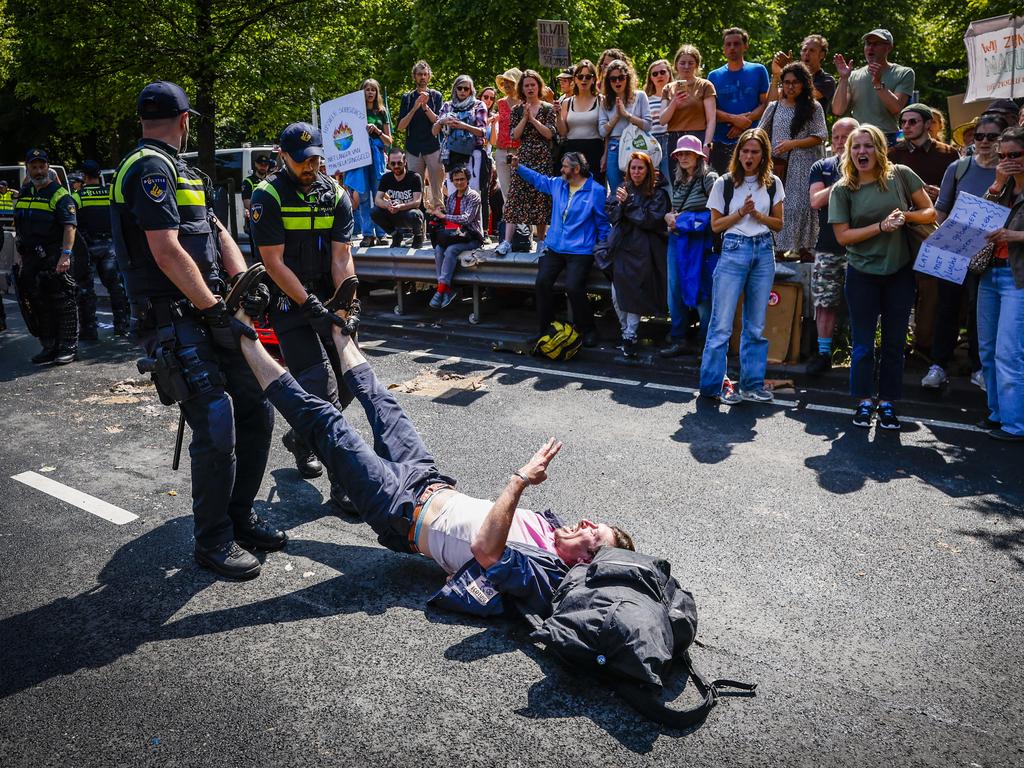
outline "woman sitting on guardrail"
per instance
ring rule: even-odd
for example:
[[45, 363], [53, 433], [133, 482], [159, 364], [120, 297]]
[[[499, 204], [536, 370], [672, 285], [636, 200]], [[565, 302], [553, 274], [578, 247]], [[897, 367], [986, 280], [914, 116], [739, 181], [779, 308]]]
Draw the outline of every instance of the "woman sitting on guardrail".
[[482, 247], [483, 240], [481, 217], [481, 199], [479, 193], [469, 187], [469, 172], [465, 166], [458, 166], [451, 169], [449, 178], [455, 190], [448, 197], [444, 208], [438, 207], [432, 214], [443, 222], [436, 235], [435, 259], [438, 288], [429, 305], [434, 309], [445, 309], [458, 299], [458, 293], [451, 284], [461, 252]]

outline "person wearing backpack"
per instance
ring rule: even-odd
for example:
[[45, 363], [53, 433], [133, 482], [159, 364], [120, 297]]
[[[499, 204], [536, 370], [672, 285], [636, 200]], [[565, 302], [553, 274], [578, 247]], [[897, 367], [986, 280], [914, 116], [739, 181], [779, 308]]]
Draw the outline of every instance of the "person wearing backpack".
[[[759, 402], [772, 402], [773, 396], [764, 386], [769, 341], [763, 335], [768, 304], [775, 273], [774, 243], [773, 234], [781, 230], [783, 224], [785, 192], [782, 183], [772, 172], [770, 139], [762, 129], [745, 129], [735, 145], [727, 174], [716, 181], [708, 201], [712, 231], [723, 234], [721, 252], [713, 277], [711, 313], [700, 372], [700, 395], [731, 405], [744, 399]], [[740, 392], [726, 386], [727, 355], [737, 303], [744, 296], [740, 350]]]
[[672, 197], [672, 210], [664, 216], [670, 234], [667, 260], [668, 288], [668, 303], [671, 322], [670, 333], [671, 344], [659, 351], [660, 357], [674, 357], [684, 353], [687, 323], [691, 307], [696, 307], [700, 318], [702, 343], [706, 336], [710, 313], [712, 276], [717, 260], [714, 250], [710, 223], [711, 215], [707, 208], [708, 197], [719, 175], [709, 168], [708, 154], [700, 138], [692, 135], [680, 135], [671, 158], [676, 169]]
[[[565, 526], [552, 511], [536, 512], [518, 506], [525, 489], [543, 483], [563, 444], [550, 437], [521, 468], [512, 471], [496, 501], [473, 498], [455, 489], [456, 480], [441, 473], [410, 419], [388, 389], [381, 384], [347, 328], [348, 310], [359, 283], [354, 277], [343, 283], [326, 303], [331, 315], [333, 342], [346, 385], [364, 407], [372, 434], [372, 447], [333, 404], [307, 392], [250, 335], [242, 338], [242, 353], [268, 399], [307, 443], [313, 444], [332, 475], [342, 478], [362, 521], [373, 527], [380, 544], [395, 552], [425, 555], [447, 571], [449, 579], [428, 604], [479, 616], [493, 616], [505, 613], [550, 615], [552, 596], [571, 566], [591, 561], [600, 548], [636, 549], [631, 537], [620, 528], [584, 519], [574, 526]], [[251, 326], [251, 318], [263, 311], [251, 291], [237, 298], [240, 288], [225, 301], [237, 320]], [[250, 285], [258, 264], [242, 276], [238, 285]]]
[[[968, 352], [971, 365], [970, 381], [984, 390], [985, 385], [979, 353], [976, 310], [979, 276], [969, 271], [963, 284], [938, 279], [938, 303], [933, 330], [931, 354], [932, 365], [922, 382], [923, 386], [939, 387], [949, 379], [947, 371], [959, 336], [960, 324], [960, 310], [965, 293], [968, 301], [967, 314]], [[937, 223], [941, 224], [952, 210], [958, 194], [963, 191], [982, 198], [994, 181], [998, 162], [996, 151], [999, 135], [1008, 125], [1000, 115], [990, 114], [983, 117], [976, 126], [974, 138], [975, 153], [950, 164], [944, 173], [935, 206]]]

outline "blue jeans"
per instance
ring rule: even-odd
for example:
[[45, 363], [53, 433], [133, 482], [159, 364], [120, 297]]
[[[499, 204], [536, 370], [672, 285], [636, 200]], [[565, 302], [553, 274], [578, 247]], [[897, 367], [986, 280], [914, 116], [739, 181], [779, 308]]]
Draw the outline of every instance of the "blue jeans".
[[619, 138], [608, 139], [608, 145], [606, 165], [606, 177], [608, 189], [612, 195], [624, 183], [624, 174], [619, 168], [619, 146], [620, 142]]
[[439, 245], [434, 248], [436, 272], [438, 284], [442, 284], [451, 287], [454, 274], [459, 264], [459, 254], [480, 247], [480, 243], [476, 241], [451, 244], [445, 248]]
[[1005, 431], [1015, 435], [1024, 435], [1024, 289], [1016, 288], [1011, 270], [1007, 267], [995, 267], [983, 274], [979, 282], [977, 310], [979, 348], [991, 419], [1000, 422]]
[[851, 266], [847, 267], [845, 290], [848, 304], [852, 339], [850, 379], [850, 394], [864, 400], [875, 396], [875, 376], [876, 370], [875, 335], [876, 327], [881, 323], [881, 347], [877, 362], [878, 383], [877, 394], [880, 400], [896, 400], [901, 397], [904, 365], [904, 350], [910, 314], [916, 295], [916, 284], [912, 266], [909, 264], [897, 272], [889, 275], [877, 275], [860, 272]]
[[338, 478], [363, 520], [372, 527], [382, 545], [397, 552], [411, 553], [408, 536], [413, 510], [419, 496], [429, 483], [441, 481], [454, 485], [455, 481], [439, 473], [432, 457], [408, 417], [389, 391], [381, 385], [369, 365], [364, 363], [346, 372], [344, 382], [363, 406], [372, 431], [374, 444], [372, 449], [333, 405], [304, 391], [288, 372], [267, 386], [266, 396], [303, 440], [314, 449], [333, 476]]
[[669, 137], [667, 132], [660, 134], [655, 134], [654, 137], [660, 144], [662, 152], [662, 157], [658, 169], [662, 178], [670, 184], [673, 183], [670, 175], [669, 160], [669, 156], [671, 149], [669, 145]]
[[720, 394], [727, 367], [727, 354], [739, 297], [744, 296], [742, 331], [740, 347], [740, 390], [749, 391], [763, 388], [767, 364], [768, 342], [763, 334], [768, 304], [775, 273], [774, 244], [771, 233], [750, 237], [727, 233], [723, 239], [722, 250], [713, 278], [711, 313], [700, 372], [700, 390], [702, 394], [715, 395]]

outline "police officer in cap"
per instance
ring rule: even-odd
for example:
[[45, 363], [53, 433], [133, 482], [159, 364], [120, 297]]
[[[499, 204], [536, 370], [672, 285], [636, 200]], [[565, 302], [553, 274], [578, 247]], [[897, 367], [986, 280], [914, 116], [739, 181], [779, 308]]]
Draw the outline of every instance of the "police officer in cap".
[[73, 195], [78, 208], [78, 234], [85, 248], [82, 259], [76, 251], [76, 279], [79, 288], [78, 301], [80, 324], [80, 337], [85, 339], [90, 329], [92, 339], [96, 339], [96, 297], [94, 283], [94, 269], [109, 294], [115, 335], [128, 336], [130, 324], [130, 311], [124, 286], [117, 266], [111, 231], [110, 202], [110, 187], [101, 181], [99, 164], [93, 160], [87, 160], [82, 164], [83, 186]]
[[224, 300], [226, 281], [246, 270], [240, 251], [209, 208], [202, 175], [177, 156], [186, 145], [192, 111], [184, 91], [174, 83], [159, 81], [146, 86], [137, 99], [143, 139], [119, 164], [111, 192], [111, 217], [115, 251], [135, 317], [137, 336], [150, 358], [139, 362], [153, 367], [154, 380], [163, 403], [178, 402], [193, 434], [190, 446], [196, 560], [203, 566], [230, 578], [251, 578], [259, 574], [260, 562], [248, 550], [274, 551], [286, 545], [287, 536], [258, 517], [251, 508], [266, 469], [274, 415], [255, 378], [248, 374], [239, 347], [240, 334], [255, 336], [228, 313]]
[[[320, 131], [308, 123], [293, 123], [285, 128], [279, 140], [284, 167], [257, 186], [250, 204], [250, 230], [260, 258], [275, 285], [268, 318], [277, 335], [284, 359], [292, 375], [306, 391], [344, 409], [353, 398], [344, 383], [335, 346], [331, 340], [331, 325], [339, 318], [323, 306], [345, 285], [357, 284], [350, 242], [353, 235], [352, 202], [346, 190], [319, 170], [324, 153]], [[321, 461], [293, 430], [284, 435], [285, 446], [295, 455], [297, 467], [304, 478], [317, 477], [323, 472]], [[338, 478], [331, 477], [331, 501], [343, 511], [352, 511]], [[348, 309], [353, 330], [358, 323], [358, 301]]]
[[78, 339], [78, 318], [75, 300], [76, 285], [72, 275], [72, 260], [77, 223], [76, 206], [70, 192], [58, 182], [50, 170], [47, 153], [40, 149], [31, 149], [26, 156], [26, 168], [29, 180], [21, 189], [15, 205], [16, 248], [21, 260], [18, 276], [19, 300], [29, 331], [40, 339], [43, 349], [30, 360], [37, 365], [70, 363], [76, 358]]
[[272, 166], [272, 161], [270, 155], [262, 151], [253, 156], [253, 172], [243, 180], [241, 187], [241, 195], [245, 216], [245, 228], [248, 232], [249, 222], [249, 213], [252, 194], [255, 189], [268, 175]]

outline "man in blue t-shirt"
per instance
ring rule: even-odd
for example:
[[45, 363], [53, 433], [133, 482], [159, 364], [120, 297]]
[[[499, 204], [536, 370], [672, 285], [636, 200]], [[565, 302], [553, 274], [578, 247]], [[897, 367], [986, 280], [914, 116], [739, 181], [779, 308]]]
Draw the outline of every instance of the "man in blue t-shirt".
[[736, 141], [743, 130], [756, 126], [766, 107], [770, 78], [767, 70], [763, 65], [744, 62], [744, 56], [748, 48], [749, 36], [744, 29], [732, 27], [723, 31], [723, 51], [727, 64], [709, 73], [707, 78], [714, 84], [717, 95], [717, 125], [710, 159], [713, 167], [719, 174], [726, 174]]
[[841, 118], [833, 125], [831, 137], [833, 154], [829, 157], [818, 161], [812, 165], [809, 178], [810, 203], [812, 208], [819, 211], [820, 223], [818, 240], [815, 246], [815, 256], [811, 284], [812, 301], [814, 305], [818, 339], [818, 355], [809, 361], [806, 371], [809, 375], [821, 374], [831, 368], [832, 338], [842, 297], [847, 260], [845, 249], [836, 238], [833, 226], [828, 223], [829, 196], [832, 187], [842, 176], [841, 164], [847, 138], [860, 125], [854, 118]]

